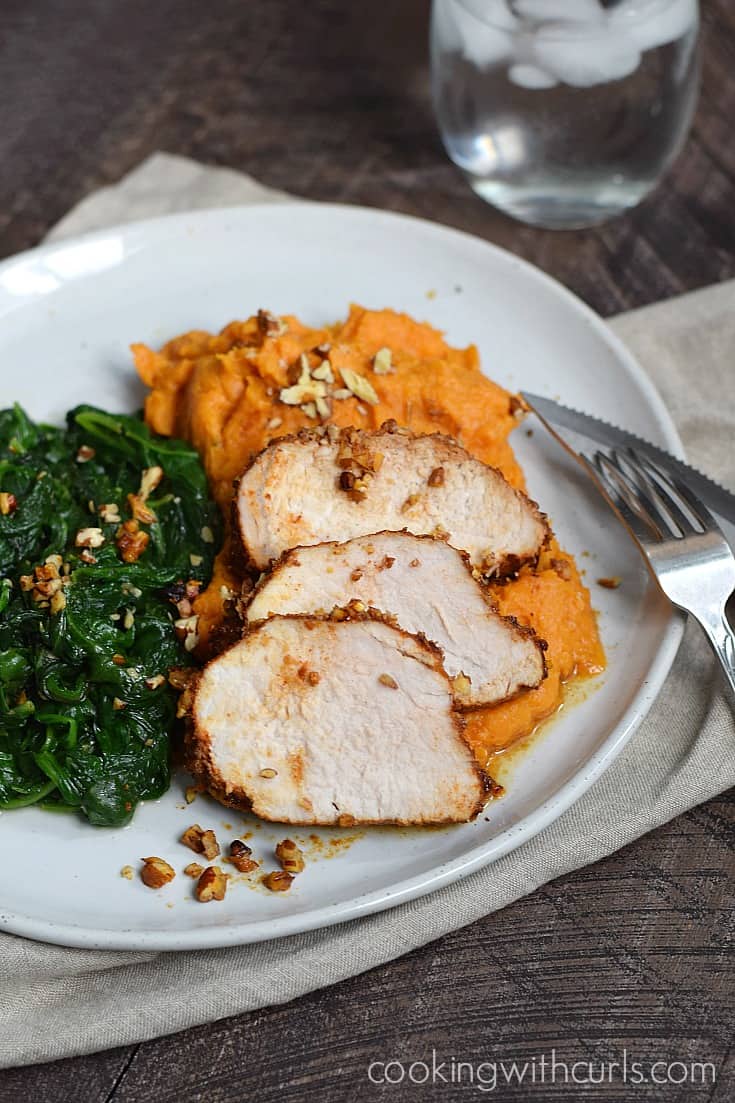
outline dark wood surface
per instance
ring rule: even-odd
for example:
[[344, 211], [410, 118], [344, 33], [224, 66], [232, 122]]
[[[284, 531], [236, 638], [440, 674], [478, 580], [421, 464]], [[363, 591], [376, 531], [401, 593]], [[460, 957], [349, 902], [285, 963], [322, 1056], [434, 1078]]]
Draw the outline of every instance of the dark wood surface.
[[[703, 88], [693, 133], [679, 161], [659, 190], [634, 212], [596, 231], [561, 235], [516, 226], [474, 198], [443, 154], [433, 122], [428, 92], [425, 0], [366, 5], [344, 0], [209, 0], [1, 0], [0, 51], [3, 109], [0, 131], [0, 256], [34, 245], [49, 227], [90, 190], [114, 181], [158, 148], [248, 171], [263, 182], [306, 197], [379, 206], [424, 216], [474, 232], [525, 256], [559, 278], [605, 316], [735, 275], [735, 7], [730, 0], [704, 0]], [[728, 794], [691, 812], [603, 862], [546, 886], [524, 901], [380, 969], [295, 1002], [137, 1046], [74, 1060], [0, 1073], [0, 1099], [61, 1103], [206, 1101], [472, 1098], [473, 1089], [452, 1087], [375, 1088], [366, 1077], [370, 1061], [430, 1059], [431, 1051], [465, 1060], [521, 1059], [556, 1049], [558, 1060], [613, 1060], [625, 1045], [634, 1060], [712, 1060], [719, 1070], [716, 1087], [573, 1086], [497, 1088], [490, 1099], [725, 1100], [735, 1098], [735, 1056], [731, 1051], [733, 1024], [732, 885], [735, 872], [735, 800]]]

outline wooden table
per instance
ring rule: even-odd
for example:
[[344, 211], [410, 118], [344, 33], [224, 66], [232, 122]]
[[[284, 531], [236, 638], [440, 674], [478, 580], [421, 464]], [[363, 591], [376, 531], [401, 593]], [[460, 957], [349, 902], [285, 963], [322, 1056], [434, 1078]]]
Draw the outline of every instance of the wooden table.
[[[4, 0], [0, 54], [4, 109], [0, 138], [0, 255], [27, 248], [88, 191], [114, 181], [158, 148], [247, 171], [263, 182], [305, 197], [391, 208], [457, 226], [507, 247], [552, 273], [605, 316], [735, 276], [735, 6], [728, 0], [704, 0], [704, 84], [694, 130], [684, 153], [657, 193], [631, 214], [595, 231], [556, 235], [508, 222], [474, 197], [444, 155], [433, 123], [426, 76], [427, 0], [399, 0], [371, 5], [325, 0], [302, 4], [286, 0], [64, 0]], [[611, 1060], [624, 1045], [636, 1060], [712, 1060], [720, 1071], [716, 1088], [620, 1086], [498, 1089], [491, 1099], [728, 1100], [735, 1096], [735, 1062], [731, 1053], [734, 993], [730, 926], [735, 835], [733, 795], [725, 793], [598, 864], [545, 886], [529, 898], [384, 967], [298, 1001], [137, 1046], [49, 1065], [0, 1073], [0, 1100], [63, 1103], [208, 1100], [303, 1100], [472, 1098], [471, 1089], [371, 1087], [366, 1070], [372, 1060], [420, 1060], [433, 1050], [467, 1060], [522, 1058], [556, 1049], [558, 1060]]]

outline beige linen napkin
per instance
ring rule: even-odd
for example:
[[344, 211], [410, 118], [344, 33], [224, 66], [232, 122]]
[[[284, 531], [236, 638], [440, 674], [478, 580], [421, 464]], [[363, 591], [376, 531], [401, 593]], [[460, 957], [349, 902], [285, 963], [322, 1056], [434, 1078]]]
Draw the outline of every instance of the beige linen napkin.
[[[285, 1001], [386, 962], [508, 904], [555, 877], [599, 859], [682, 812], [735, 784], [735, 722], [708, 651], [698, 631], [690, 626], [664, 691], [628, 747], [592, 790], [544, 832], [489, 867], [434, 894], [389, 911], [336, 927], [268, 943], [205, 952], [129, 953], [66, 949], [0, 934], [0, 1066], [46, 1061], [148, 1039], [215, 1019]], [[735, 281], [620, 317], [611, 324], [651, 374], [674, 416], [691, 460], [726, 485], [735, 486], [735, 404], [728, 372], [735, 339]], [[51, 234], [57, 237], [169, 211], [285, 198], [228, 169], [204, 168], [180, 158], [156, 154], [117, 185], [85, 199]]]

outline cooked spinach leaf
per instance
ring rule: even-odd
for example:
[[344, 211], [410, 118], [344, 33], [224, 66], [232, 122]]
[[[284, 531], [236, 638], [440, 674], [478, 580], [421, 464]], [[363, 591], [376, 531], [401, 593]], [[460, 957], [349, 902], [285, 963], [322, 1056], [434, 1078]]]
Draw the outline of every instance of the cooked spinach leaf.
[[39, 804], [49, 809], [79, 811], [93, 824], [118, 827], [130, 821], [138, 801], [158, 797], [169, 787], [170, 737], [175, 722], [176, 694], [165, 677], [171, 669], [190, 665], [191, 656], [173, 625], [179, 615], [174, 604], [188, 584], [190, 595], [210, 580], [221, 525], [197, 453], [186, 443], [153, 435], [138, 416], [116, 416], [86, 405], [70, 411], [64, 429], [34, 423], [19, 406], [0, 411], [0, 810]]

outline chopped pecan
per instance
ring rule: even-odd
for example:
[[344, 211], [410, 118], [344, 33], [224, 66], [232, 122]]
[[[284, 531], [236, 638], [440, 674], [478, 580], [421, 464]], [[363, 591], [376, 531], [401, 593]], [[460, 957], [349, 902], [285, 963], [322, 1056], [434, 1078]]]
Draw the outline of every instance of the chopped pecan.
[[125, 563], [135, 563], [145, 551], [150, 539], [149, 534], [140, 530], [138, 521], [133, 519], [124, 522], [117, 531], [116, 538], [116, 544], [120, 555]]
[[334, 383], [334, 377], [331, 365], [328, 359], [324, 359], [322, 363], [312, 370], [311, 374], [314, 379], [330, 384]]
[[394, 370], [392, 364], [392, 353], [390, 347], [382, 347], [376, 353], [373, 359], [373, 369], [376, 374], [389, 374]]
[[252, 859], [252, 851], [246, 844], [236, 838], [231, 843], [229, 849], [229, 861], [240, 873], [249, 873], [258, 868], [260, 863]]
[[75, 546], [85, 548], [97, 548], [102, 546], [105, 541], [104, 535], [100, 527], [88, 527], [78, 531], [75, 537]]
[[291, 874], [284, 870], [279, 870], [268, 873], [264, 876], [262, 880], [263, 885], [272, 892], [288, 892], [293, 882], [294, 878]]
[[119, 524], [121, 520], [118, 503], [104, 503], [99, 508], [100, 518], [104, 523], [113, 524]]
[[200, 876], [195, 889], [196, 898], [201, 902], [220, 901], [224, 899], [227, 888], [228, 877], [218, 866], [209, 866]]
[[153, 889], [158, 889], [162, 887], [173, 880], [175, 876], [175, 872], [171, 865], [159, 857], [152, 856], [142, 859], [144, 864], [140, 872], [141, 879], [146, 886]]
[[154, 511], [149, 507], [144, 499], [139, 495], [128, 494], [127, 499], [129, 509], [134, 519], [139, 522], [146, 524], [152, 524], [157, 521], [157, 517]]
[[206, 830], [202, 833], [201, 840], [201, 851], [208, 860], [212, 860], [220, 854], [220, 848], [213, 830]]
[[0, 495], [0, 514], [7, 515], [14, 513], [17, 508], [17, 499], [15, 495], [9, 492], [2, 492]]
[[203, 853], [207, 860], [212, 860], [220, 854], [220, 848], [213, 830], [205, 830], [198, 824], [194, 824], [185, 830], [180, 839], [181, 843], [188, 847], [196, 853]]
[[185, 875], [197, 879], [201, 876], [204, 871], [205, 867], [197, 862], [193, 862], [184, 867], [183, 871]]
[[149, 496], [159, 485], [164, 475], [163, 468], [157, 465], [144, 469], [142, 473], [140, 487], [137, 496], [145, 502]]
[[275, 855], [283, 870], [290, 874], [294, 875], [302, 872], [305, 867], [305, 863], [303, 853], [293, 840], [287, 838], [278, 843], [275, 849]]
[[52, 614], [57, 614], [64, 610], [66, 606], [66, 596], [62, 589], [53, 594], [50, 601], [50, 609]]
[[357, 398], [372, 405], [378, 405], [379, 399], [372, 385], [365, 377], [354, 371], [342, 366], [339, 370], [346, 388]]
[[199, 622], [199, 615], [183, 617], [174, 622], [174, 626], [180, 638], [183, 642], [185, 650], [189, 652], [193, 651], [199, 642], [198, 626]]
[[444, 485], [445, 473], [444, 468], [440, 466], [432, 470], [428, 477], [428, 486], [433, 488], [437, 487], [441, 487]]

